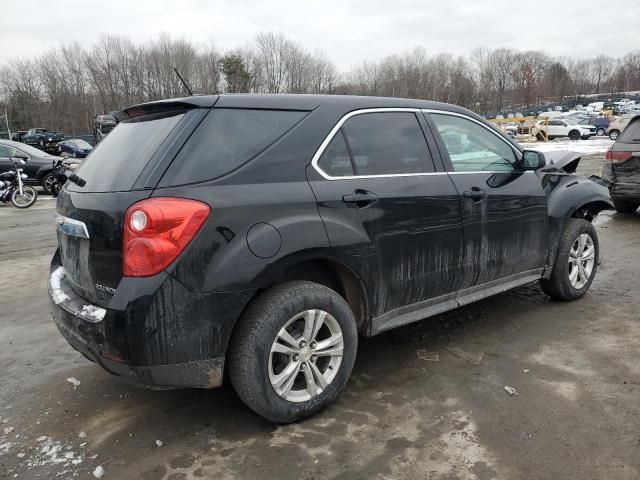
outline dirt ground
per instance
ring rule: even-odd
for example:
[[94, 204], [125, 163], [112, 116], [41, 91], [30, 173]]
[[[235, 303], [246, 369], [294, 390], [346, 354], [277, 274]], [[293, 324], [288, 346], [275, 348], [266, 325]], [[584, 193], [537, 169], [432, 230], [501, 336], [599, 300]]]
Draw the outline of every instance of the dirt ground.
[[[92, 471], [102, 465], [105, 479], [343, 479], [640, 479], [640, 287], [638, 243], [640, 236], [640, 216], [606, 212], [596, 220], [601, 246], [601, 264], [590, 292], [573, 304], [551, 301], [533, 284], [438, 317], [361, 341], [352, 381], [337, 402], [314, 417], [294, 425], [276, 427], [245, 408], [228, 384], [217, 390], [148, 391], [129, 386], [88, 361], [66, 344], [49, 318], [46, 288], [48, 264], [54, 249], [53, 201], [42, 198], [35, 207], [23, 212], [6, 205], [0, 208], [0, 478], [93, 478]], [[591, 153], [580, 171], [598, 174], [601, 155]], [[520, 395], [510, 396], [503, 387], [513, 386]], [[80, 380], [76, 388], [67, 378]]]

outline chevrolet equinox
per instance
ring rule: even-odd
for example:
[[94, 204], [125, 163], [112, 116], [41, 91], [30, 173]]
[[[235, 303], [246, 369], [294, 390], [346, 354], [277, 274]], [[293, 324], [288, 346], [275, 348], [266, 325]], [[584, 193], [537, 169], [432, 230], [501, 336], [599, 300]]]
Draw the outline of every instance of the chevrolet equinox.
[[225, 95], [190, 97], [136, 105], [119, 112], [120, 124], [100, 143], [76, 172], [83, 182], [67, 182], [56, 203], [58, 248], [52, 261], [48, 287], [53, 317], [61, 333], [75, 349], [113, 374], [153, 388], [218, 387], [227, 376], [242, 400], [259, 414], [275, 422], [291, 422], [312, 414], [333, 401], [346, 385], [356, 358], [358, 335], [371, 336], [537, 280], [545, 293], [557, 300], [574, 300], [586, 294], [598, 267], [599, 243], [591, 219], [601, 210], [613, 207], [606, 187], [574, 174], [576, 162], [555, 161], [534, 150], [524, 150], [473, 112], [451, 105], [411, 99], [309, 95]]

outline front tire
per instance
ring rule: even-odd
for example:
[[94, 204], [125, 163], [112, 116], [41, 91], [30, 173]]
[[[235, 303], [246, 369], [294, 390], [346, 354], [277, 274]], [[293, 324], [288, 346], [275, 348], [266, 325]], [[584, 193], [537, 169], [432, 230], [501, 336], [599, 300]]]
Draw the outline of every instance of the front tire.
[[599, 258], [599, 244], [596, 231], [592, 224], [586, 220], [582, 219], [571, 218], [567, 222], [563, 233], [560, 238], [553, 269], [549, 278], [541, 280], [542, 290], [548, 295], [555, 299], [566, 301], [574, 300], [583, 296], [589, 288], [594, 278], [597, 269]]
[[37, 198], [37, 192], [31, 187], [27, 186], [23, 186], [22, 190], [23, 192], [21, 196], [19, 189], [14, 190], [11, 195], [11, 202], [16, 208], [23, 209], [29, 208], [31, 206], [36, 202]]
[[598, 128], [596, 132], [596, 135], [599, 136], [605, 136], [606, 132], [604, 128]]
[[571, 130], [568, 135], [571, 140], [575, 141], [580, 139], [581, 137], [581, 136], [580, 132], [576, 130]]
[[314, 413], [333, 402], [345, 386], [352, 371], [357, 349], [357, 330], [353, 314], [347, 302], [333, 290], [319, 284], [303, 281], [287, 282], [269, 289], [253, 300], [242, 316], [232, 336], [228, 357], [229, 376], [236, 391], [245, 404], [261, 416], [276, 423], [287, 423], [297, 421]]

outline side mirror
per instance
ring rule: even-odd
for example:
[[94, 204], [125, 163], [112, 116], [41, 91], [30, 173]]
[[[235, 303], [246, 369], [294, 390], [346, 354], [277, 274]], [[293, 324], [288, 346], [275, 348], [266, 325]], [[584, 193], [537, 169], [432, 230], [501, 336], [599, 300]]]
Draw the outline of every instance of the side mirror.
[[534, 171], [543, 168], [546, 164], [545, 155], [541, 152], [533, 150], [524, 150], [522, 158], [522, 166], [524, 170], [532, 170]]
[[24, 165], [28, 159], [28, 157], [20, 155], [15, 155], [17, 156], [11, 157], [11, 159], [14, 163]]

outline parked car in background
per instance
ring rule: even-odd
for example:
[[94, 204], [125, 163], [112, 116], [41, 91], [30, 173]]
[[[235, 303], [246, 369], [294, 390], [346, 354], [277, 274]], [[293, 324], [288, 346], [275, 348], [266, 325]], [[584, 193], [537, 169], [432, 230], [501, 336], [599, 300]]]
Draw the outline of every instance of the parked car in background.
[[108, 114], [99, 114], [94, 116], [93, 134], [94, 136], [94, 145], [96, 145], [110, 132], [114, 129], [117, 124], [117, 117], [113, 114], [117, 112], [113, 112]]
[[590, 125], [596, 127], [596, 136], [605, 136], [608, 127], [610, 122], [609, 118], [605, 117], [590, 117], [584, 118], [577, 122], [581, 125]]
[[357, 352], [358, 334], [371, 336], [537, 280], [552, 298], [575, 301], [587, 292], [596, 272], [599, 255], [598, 236], [590, 220], [602, 209], [613, 208], [606, 188], [573, 172], [580, 156], [564, 152], [557, 158], [521, 147], [476, 114], [457, 106], [411, 99], [317, 95], [236, 95], [188, 97], [134, 106], [118, 114], [122, 121], [76, 171], [83, 184], [67, 182], [57, 201], [58, 249], [51, 262], [49, 291], [55, 324], [71, 345], [110, 372], [150, 386], [214, 388], [221, 385], [225, 371], [242, 400], [260, 415], [279, 424], [304, 418], [332, 402], [347, 384]]
[[579, 125], [576, 120], [571, 118], [563, 119], [557, 119], [553, 118], [548, 120], [548, 122], [545, 126], [544, 121], [538, 121], [535, 127], [532, 128], [532, 133], [540, 140], [544, 139], [544, 133], [546, 133], [547, 138], [550, 140], [555, 138], [566, 137], [570, 138], [572, 140], [587, 139], [596, 134], [596, 127], [589, 125]]
[[21, 142], [23, 141], [23, 138], [27, 131], [16, 131], [18, 132], [14, 132], [11, 136], [11, 139], [12, 141]]
[[22, 138], [22, 142], [29, 145], [36, 146], [44, 151], [55, 151], [56, 145], [63, 140], [63, 133], [58, 131], [52, 131], [42, 128], [32, 128], [25, 133]]
[[84, 158], [93, 150], [93, 146], [84, 140], [80, 139], [70, 139], [59, 142], [57, 146], [58, 154], [61, 156], [69, 156], [75, 158]]
[[42, 186], [47, 193], [51, 193], [51, 186], [54, 179], [53, 174], [53, 163], [58, 157], [49, 154], [31, 146], [23, 143], [5, 140], [0, 140], [0, 173], [7, 171], [13, 168], [13, 163], [10, 158], [17, 157], [23, 159], [27, 163], [22, 168], [29, 178], [25, 180], [25, 184], [35, 186]]
[[610, 139], [615, 141], [628, 125], [631, 119], [635, 118], [636, 114], [625, 114], [611, 121], [609, 125], [606, 132]]
[[616, 210], [627, 213], [635, 212], [640, 205], [640, 114], [630, 119], [626, 127], [618, 137], [610, 149], [606, 153], [602, 176], [603, 180], [609, 184], [610, 192]]

